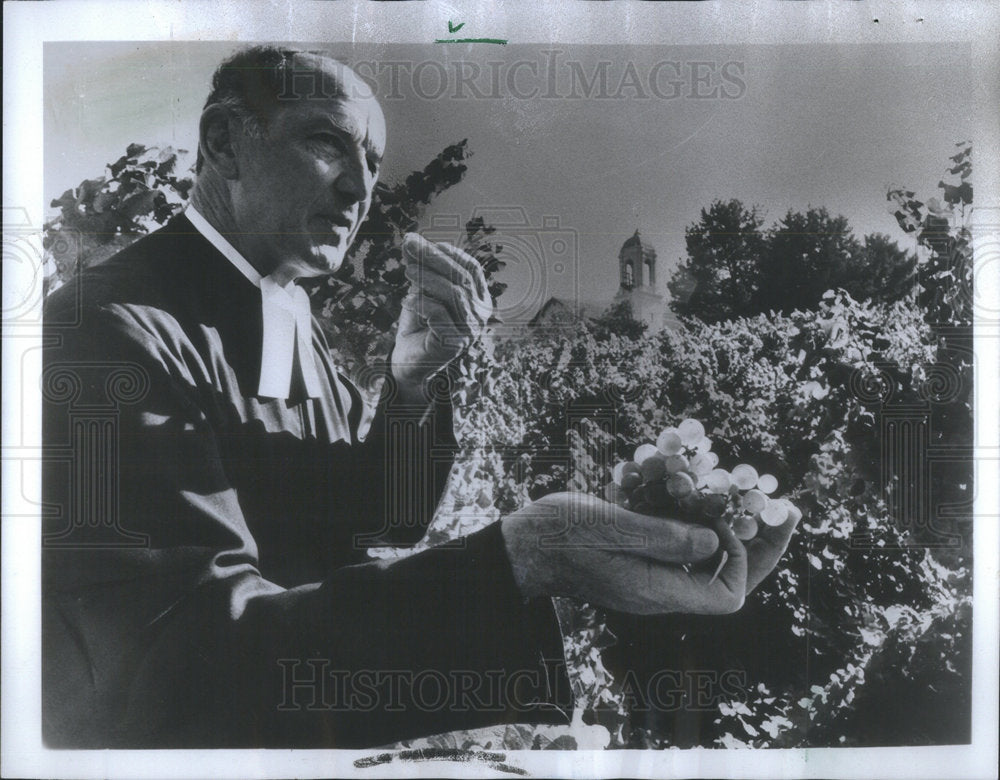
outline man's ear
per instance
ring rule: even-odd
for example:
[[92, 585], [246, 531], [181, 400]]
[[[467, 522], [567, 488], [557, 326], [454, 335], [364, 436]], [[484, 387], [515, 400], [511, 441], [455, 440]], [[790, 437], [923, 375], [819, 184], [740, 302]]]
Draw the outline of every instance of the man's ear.
[[205, 163], [225, 178], [232, 180], [238, 178], [239, 170], [233, 134], [233, 123], [231, 113], [224, 105], [213, 104], [206, 107], [201, 115], [199, 129], [199, 146]]

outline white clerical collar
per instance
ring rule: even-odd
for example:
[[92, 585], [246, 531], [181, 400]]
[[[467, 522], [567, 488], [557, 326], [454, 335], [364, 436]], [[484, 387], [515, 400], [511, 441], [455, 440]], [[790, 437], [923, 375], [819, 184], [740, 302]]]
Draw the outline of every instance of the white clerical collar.
[[[298, 364], [302, 381], [308, 395], [315, 398], [321, 396], [320, 385], [311, 343], [311, 314], [308, 296], [304, 290], [291, 282], [282, 287], [269, 277], [263, 277], [193, 206], [188, 205], [184, 213], [195, 228], [251, 282], [261, 290], [263, 330], [262, 349], [258, 395], [264, 397], [288, 399], [291, 389], [294, 366]], [[300, 360], [295, 361], [296, 352]]]

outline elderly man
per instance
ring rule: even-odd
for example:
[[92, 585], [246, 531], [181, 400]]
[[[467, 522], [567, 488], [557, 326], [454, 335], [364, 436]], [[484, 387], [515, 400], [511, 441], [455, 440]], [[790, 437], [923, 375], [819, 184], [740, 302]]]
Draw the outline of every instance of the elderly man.
[[[391, 376], [368, 435], [361, 434], [362, 397], [334, 365], [296, 280], [337, 270], [368, 209], [386, 140], [379, 104], [350, 69], [323, 55], [254, 46], [220, 65], [200, 121], [198, 178], [187, 212], [51, 296], [46, 310], [43, 586], [43, 719], [45, 740], [54, 747], [362, 746], [452, 729], [513, 721], [560, 722], [571, 706], [558, 629], [548, 596], [567, 595], [636, 614], [733, 611], [777, 562], [795, 525], [766, 531], [746, 548], [729, 533], [641, 516], [584, 496], [552, 495], [451, 547], [436, 548], [393, 561], [369, 561], [364, 552], [370, 542], [405, 544], [418, 540], [445, 481], [454, 447], [449, 406], [427, 388], [483, 327], [491, 309], [485, 279], [475, 259], [452, 247], [409, 236], [403, 246], [410, 285], [391, 358]], [[682, 567], [714, 554], [720, 545], [730, 554], [720, 577]], [[403, 480], [426, 500], [408, 504], [386, 498]]]

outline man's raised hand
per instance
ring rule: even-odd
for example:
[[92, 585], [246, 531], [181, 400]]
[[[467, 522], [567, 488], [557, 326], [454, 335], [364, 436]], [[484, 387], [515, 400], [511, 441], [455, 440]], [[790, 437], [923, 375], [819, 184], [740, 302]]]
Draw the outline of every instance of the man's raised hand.
[[492, 312], [492, 303], [484, 273], [478, 262], [466, 252], [444, 243], [435, 244], [414, 233], [408, 233], [404, 239], [402, 248], [406, 274], [411, 286], [403, 302], [392, 358], [393, 374], [404, 396], [413, 398], [422, 397], [424, 382], [461, 354], [482, 332]]

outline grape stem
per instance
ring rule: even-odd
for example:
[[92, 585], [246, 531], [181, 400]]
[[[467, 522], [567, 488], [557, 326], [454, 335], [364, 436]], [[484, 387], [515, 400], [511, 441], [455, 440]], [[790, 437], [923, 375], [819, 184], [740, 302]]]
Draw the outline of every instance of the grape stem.
[[717, 568], [714, 573], [708, 584], [710, 585], [714, 583], [718, 577], [721, 572], [727, 561], [729, 556], [727, 551], [723, 550], [721, 554], [721, 558]]

